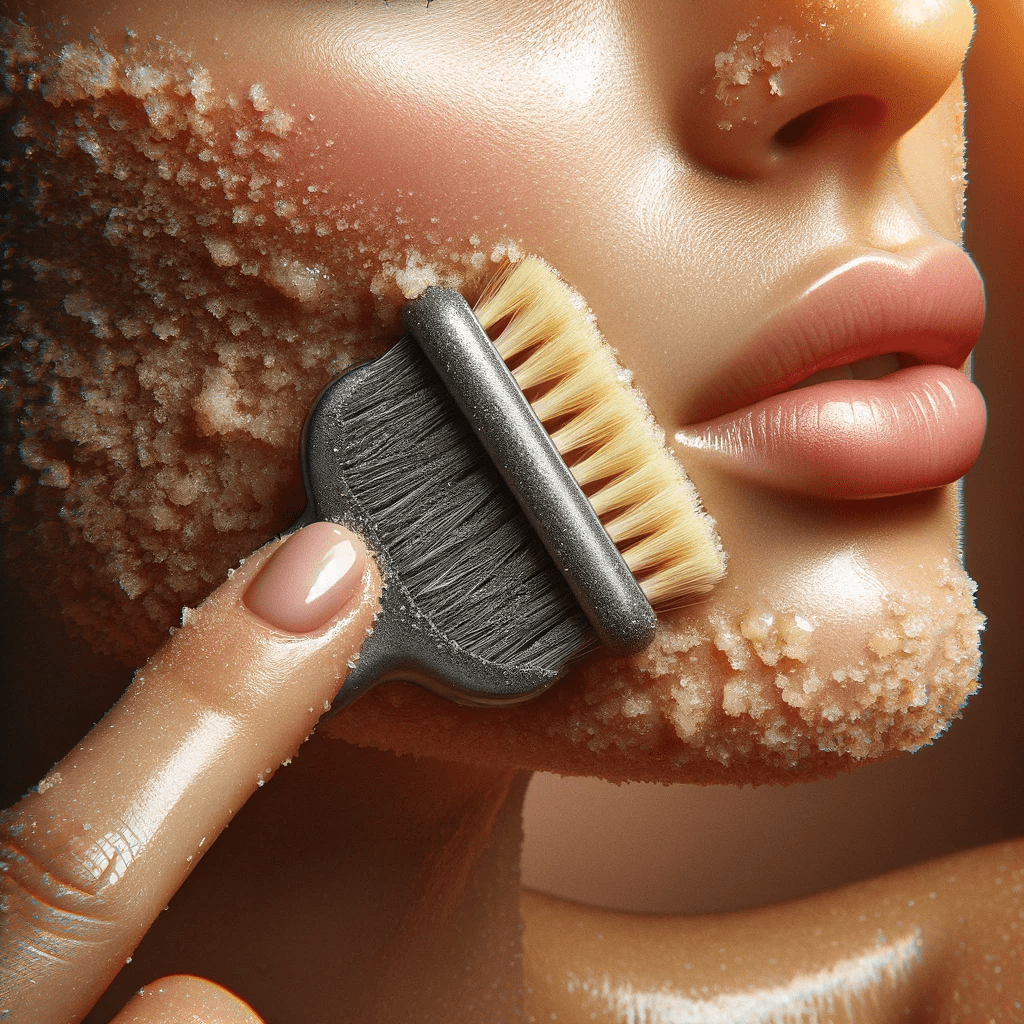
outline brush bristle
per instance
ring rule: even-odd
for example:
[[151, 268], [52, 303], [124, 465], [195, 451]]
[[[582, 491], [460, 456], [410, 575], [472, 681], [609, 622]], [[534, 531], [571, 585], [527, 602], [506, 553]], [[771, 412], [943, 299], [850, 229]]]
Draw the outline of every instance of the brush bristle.
[[476, 657], [503, 665], [558, 669], [593, 646], [593, 632], [578, 604], [475, 435], [421, 350], [411, 338], [404, 338], [378, 359], [361, 367], [358, 380], [341, 403], [333, 406], [328, 462], [337, 467], [348, 497], [344, 522], [362, 531], [405, 587], [415, 605], [449, 641]]
[[656, 612], [689, 601], [711, 590], [724, 577], [724, 554], [711, 518], [702, 510], [697, 493], [680, 465], [653, 434], [648, 415], [632, 390], [622, 379], [608, 345], [603, 341], [581, 301], [543, 260], [529, 258], [510, 266], [490, 283], [474, 310], [504, 359]]

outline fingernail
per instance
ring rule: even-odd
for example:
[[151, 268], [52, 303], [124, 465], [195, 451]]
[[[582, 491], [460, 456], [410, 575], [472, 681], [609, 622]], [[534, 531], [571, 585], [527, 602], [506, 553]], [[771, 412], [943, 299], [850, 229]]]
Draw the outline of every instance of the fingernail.
[[336, 524], [320, 522], [305, 527], [289, 537], [274, 553], [244, 593], [243, 602], [250, 611], [276, 629], [299, 634], [314, 631], [326, 624], [348, 605], [359, 587], [366, 561], [366, 548], [355, 534]]

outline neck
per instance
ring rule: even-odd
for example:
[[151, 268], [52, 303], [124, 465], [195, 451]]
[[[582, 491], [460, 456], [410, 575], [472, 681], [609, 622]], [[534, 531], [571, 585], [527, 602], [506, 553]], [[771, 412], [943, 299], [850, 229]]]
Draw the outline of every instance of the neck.
[[[337, 841], [326, 844], [340, 851], [338, 870], [352, 899], [361, 898], [363, 910], [346, 924], [342, 941], [357, 950], [362, 965], [351, 980], [360, 984], [359, 1002], [350, 1004], [356, 1020], [377, 1021], [510, 1022], [520, 1020], [522, 1000], [520, 890], [521, 817], [527, 777], [504, 769], [486, 772], [431, 760], [397, 756], [342, 746], [340, 752], [326, 751], [341, 760], [349, 784], [338, 794]], [[339, 741], [325, 741], [322, 747], [340, 747]], [[363, 842], [353, 843], [352, 827]]]
[[[520, 814], [528, 776], [504, 770], [489, 772], [429, 760], [397, 756], [314, 737], [294, 761], [244, 807], [158, 922], [119, 981], [128, 992], [139, 986], [138, 976], [187, 970], [221, 981], [248, 1000], [266, 1019], [305, 1022], [356, 1019], [368, 1022], [513, 1022], [522, 1018], [521, 927], [519, 905]], [[190, 926], [189, 949], [182, 956], [180, 923], [196, 915], [203, 924]]]

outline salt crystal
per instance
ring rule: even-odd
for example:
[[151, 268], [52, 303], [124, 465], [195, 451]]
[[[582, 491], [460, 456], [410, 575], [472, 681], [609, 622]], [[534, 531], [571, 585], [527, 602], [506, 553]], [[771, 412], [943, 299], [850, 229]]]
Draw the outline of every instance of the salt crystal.
[[257, 111], [264, 112], [269, 110], [271, 106], [270, 101], [264, 88], [261, 84], [257, 83], [252, 85], [248, 93], [248, 97], [253, 106]]

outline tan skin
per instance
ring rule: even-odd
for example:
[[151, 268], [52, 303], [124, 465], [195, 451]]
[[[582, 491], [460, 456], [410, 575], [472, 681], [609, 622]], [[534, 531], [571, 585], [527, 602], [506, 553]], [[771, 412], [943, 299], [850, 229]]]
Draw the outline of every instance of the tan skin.
[[[726, 998], [761, 992], [764, 1006], [806, 1009], [815, 996], [836, 1020], [1014, 1019], [1013, 997], [1024, 990], [1017, 903], [1023, 855], [1019, 843], [983, 848], [794, 904], [719, 917], [652, 920], [580, 908], [518, 889], [519, 816], [528, 766], [670, 782], [701, 776], [596, 754], [581, 768], [575, 750], [536, 751], [552, 701], [495, 715], [457, 711], [419, 697], [400, 714], [373, 696], [320, 731], [293, 766], [241, 811], [165, 914], [157, 915], [265, 771], [293, 754], [338, 680], [334, 662], [356, 648], [375, 599], [372, 570], [335, 622], [287, 644], [292, 664], [281, 670], [280, 637], [239, 608], [239, 597], [266, 559], [265, 553], [247, 564], [167, 647], [97, 733], [59, 765], [63, 780], [14, 808], [16, 825], [54, 815], [73, 824], [32, 831], [31, 854], [58, 875], [69, 871], [64, 851], [82, 823], [118, 822], [165, 777], [168, 754], [212, 707], [248, 728], [187, 777], [183, 796], [159, 806], [162, 825], [116, 889], [95, 898], [92, 915], [117, 922], [106, 944], [71, 943], [45, 986], [15, 985], [23, 1020], [68, 1020], [109, 1020], [140, 985], [171, 972], [208, 976], [246, 999], [268, 1020], [407, 1020], [622, 1019], [628, 1008], [673, 993], [694, 1019], [714, 1019], [704, 986], [721, 986], [719, 1012], [745, 1005]], [[800, 286], [808, 267], [821, 274], [838, 259], [822, 235], [837, 224], [849, 244], [886, 244], [877, 208], [895, 202], [925, 239], [957, 239], [957, 186], [938, 173], [950, 138], [934, 125], [912, 137], [895, 177], [880, 174], [892, 149], [936, 103], [950, 104], [972, 25], [966, 5], [950, 2], [922, 30], [897, 19], [886, 4], [834, 12], [834, 34], [807, 37], [822, 59], [805, 61], [780, 103], [762, 108], [758, 130], [724, 133], [711, 100], [683, 104], [709, 77], [706, 66], [755, 18], [797, 22], [807, 5], [717, 5], [712, 15], [665, 3], [608, 5], [599, 22], [581, 6], [523, 5], [515, 22], [487, 6], [460, 13], [442, 3], [400, 9], [387, 43], [398, 56], [363, 94], [350, 73], [375, 50], [334, 45], [374, 33], [379, 13], [364, 6], [335, 14], [301, 3], [240, 12], [229, 4], [180, 7], [64, 3], [69, 38], [96, 26], [111, 37], [127, 23], [186, 45], [228, 90], [263, 81], [273, 96], [317, 115], [304, 140], [359, 124], [362, 144], [315, 171], [371, 198], [397, 182], [419, 198], [406, 207], [412, 237], [426, 239], [431, 216], [487, 242], [512, 237], [549, 259], [588, 299], [663, 426], [671, 432], [702, 416], [703, 385], [728, 363], [740, 334], [731, 317], [764, 320]], [[768, 577], [781, 588], [829, 546], [836, 528], [833, 506], [799, 496], [773, 494], [694, 458], [686, 461], [708, 507], [714, 510], [731, 556], [730, 589], [713, 598], [726, 613]], [[886, 579], [917, 581], [914, 567], [926, 557], [956, 554], [956, 505], [950, 488], [856, 507], [842, 529]], [[169, 1020], [188, 1010], [207, 1020], [252, 1020], [252, 1012], [195, 980], [155, 985], [123, 1011], [125, 1021]], [[541, 37], [555, 69], [561, 56], [590, 52], [617, 72], [597, 93], [559, 91], [558, 79], [523, 63]], [[992, 262], [996, 336], [1011, 353], [1013, 287], [998, 234], [978, 234]], [[843, 99], [805, 144], [772, 159], [771, 136], [796, 116]], [[846, 997], [856, 969], [882, 950], [906, 970], [864, 982], [857, 1001]], [[648, 158], [666, 141], [686, 159], [651, 195]], [[68, 660], [103, 680], [95, 696], [111, 701], [124, 680], [116, 666], [85, 662], [70, 645]], [[508, 82], [491, 92], [482, 69], [510, 53], [518, 105], [507, 114]], [[401, 157], [440, 138], [457, 163], [451, 169]], [[389, 90], [416, 109], [401, 139], [381, 103]], [[458, 80], [434, 53], [450, 47], [477, 60]], [[84, 703], [61, 717], [81, 735], [102, 708]], [[415, 760], [322, 738], [331, 734], [426, 755]], [[711, 210], [712, 239], [689, 230], [695, 209]], [[153, 726], [155, 706], [173, 717], [179, 740]], [[459, 731], [447, 748], [431, 737], [453, 722]], [[101, 788], [116, 764], [136, 775]], [[992, 41], [992, 69], [1013, 36]], [[868, 624], [853, 621], [844, 635], [852, 644]], [[573, 982], [598, 979], [598, 997]], [[562, 684], [585, 696], [584, 678]], [[838, 180], [841, 203], [824, 202]], [[410, 749], [408, 719], [422, 737]]]

